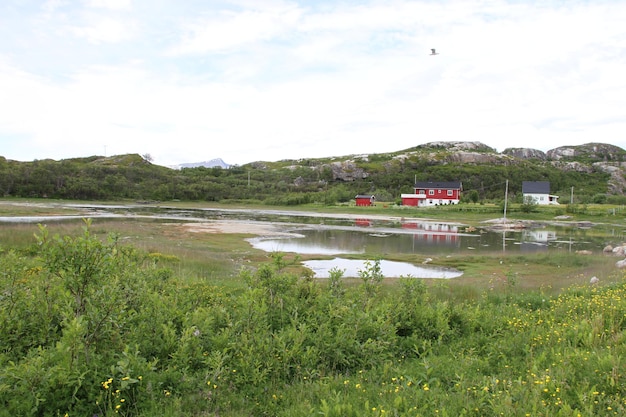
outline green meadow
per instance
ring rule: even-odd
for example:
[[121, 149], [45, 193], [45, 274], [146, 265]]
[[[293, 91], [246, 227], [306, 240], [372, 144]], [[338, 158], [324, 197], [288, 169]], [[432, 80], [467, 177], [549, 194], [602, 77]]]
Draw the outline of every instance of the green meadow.
[[[576, 255], [572, 253], [515, 255], [492, 254], [435, 259], [435, 264], [463, 269], [465, 275], [454, 280], [388, 279], [381, 275], [377, 260], [372, 260], [357, 279], [345, 279], [337, 269], [330, 279], [315, 279], [297, 263], [304, 258], [286, 254], [269, 254], [252, 249], [241, 234], [190, 234], [168, 223], [147, 220], [95, 219], [48, 224], [0, 224], [0, 416], [567, 416], [626, 415], [626, 365], [626, 282], [613, 257]], [[0, 216], [78, 214], [69, 209], [1, 204]], [[615, 211], [587, 208], [574, 219], [614, 221]], [[494, 213], [468, 214], [439, 211], [439, 218], [456, 218], [470, 224]], [[523, 215], [551, 218], [555, 213], [530, 212]], [[378, 205], [371, 211], [386, 214], [395, 209]], [[397, 254], [393, 260], [421, 261]], [[601, 278], [597, 285], [589, 285], [591, 275]], [[352, 213], [353, 207], [327, 209]]]

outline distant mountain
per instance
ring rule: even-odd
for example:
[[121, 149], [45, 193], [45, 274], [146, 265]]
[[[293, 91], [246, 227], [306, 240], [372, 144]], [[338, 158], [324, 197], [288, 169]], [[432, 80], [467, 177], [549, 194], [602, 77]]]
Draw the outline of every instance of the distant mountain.
[[232, 165], [226, 163], [220, 158], [216, 158], [208, 161], [189, 163], [185, 163], [174, 166], [172, 168], [176, 169], [189, 168], [204, 167], [208, 168], [219, 167], [227, 169]]

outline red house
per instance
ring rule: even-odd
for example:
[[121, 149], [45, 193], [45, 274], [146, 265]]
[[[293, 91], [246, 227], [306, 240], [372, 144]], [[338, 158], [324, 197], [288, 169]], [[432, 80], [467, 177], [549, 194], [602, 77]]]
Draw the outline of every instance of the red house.
[[414, 194], [401, 194], [402, 205], [419, 207], [443, 205], [458, 204], [461, 196], [462, 186], [461, 181], [455, 181], [451, 182], [417, 182], [414, 186]]
[[356, 205], [359, 206], [372, 206], [374, 205], [375, 197], [374, 195], [357, 195], [356, 197], [355, 195]]

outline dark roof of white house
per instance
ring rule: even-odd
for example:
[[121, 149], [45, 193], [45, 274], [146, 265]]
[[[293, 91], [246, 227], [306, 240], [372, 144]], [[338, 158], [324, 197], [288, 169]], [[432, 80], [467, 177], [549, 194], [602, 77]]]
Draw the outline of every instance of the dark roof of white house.
[[462, 189], [461, 181], [439, 182], [435, 182], [429, 181], [427, 182], [416, 182], [414, 188], [427, 189]]
[[550, 194], [550, 183], [547, 181], [522, 181], [522, 193], [529, 194]]

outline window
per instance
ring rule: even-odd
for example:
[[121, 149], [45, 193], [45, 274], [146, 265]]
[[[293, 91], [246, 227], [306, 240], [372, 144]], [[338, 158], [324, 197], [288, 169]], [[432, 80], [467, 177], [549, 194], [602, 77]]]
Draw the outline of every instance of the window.
[[453, 196], [453, 190], [447, 190], [447, 196]]
[[429, 190], [429, 195], [434, 195], [434, 190]]

